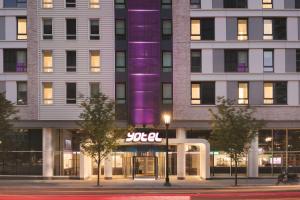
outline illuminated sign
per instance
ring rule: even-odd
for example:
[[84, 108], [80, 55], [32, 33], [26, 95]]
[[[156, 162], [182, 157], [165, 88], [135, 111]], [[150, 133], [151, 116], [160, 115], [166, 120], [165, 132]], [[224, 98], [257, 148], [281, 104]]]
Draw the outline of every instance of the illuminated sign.
[[127, 139], [126, 137], [125, 142], [148, 142], [150, 143], [155, 142], [159, 143], [162, 142], [162, 138], [159, 138], [159, 133], [157, 132], [151, 132], [147, 134], [148, 133], [140, 132], [134, 132], [130, 133], [130, 131], [127, 135]]

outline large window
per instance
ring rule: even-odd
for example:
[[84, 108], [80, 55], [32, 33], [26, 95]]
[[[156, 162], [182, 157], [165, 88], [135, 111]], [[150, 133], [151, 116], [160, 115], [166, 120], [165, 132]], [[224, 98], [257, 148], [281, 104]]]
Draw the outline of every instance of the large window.
[[249, 71], [248, 66], [248, 50], [225, 50], [224, 54], [225, 56], [225, 72], [247, 72]]
[[249, 104], [249, 86], [248, 82], [239, 82], [238, 85], [238, 104], [244, 105]]
[[172, 84], [173, 83], [163, 83], [162, 86], [162, 103], [165, 104], [172, 104], [173, 100], [172, 89], [173, 91]]
[[76, 38], [76, 19], [66, 19], [66, 39], [69, 40], [75, 40]]
[[89, 0], [89, 4], [90, 8], [100, 8], [100, 0]]
[[172, 0], [161, 0], [161, 5], [162, 9], [171, 9], [172, 7]]
[[23, 81], [18, 81], [17, 84], [17, 105], [27, 105], [27, 82]]
[[43, 0], [42, 3], [42, 7], [45, 8], [53, 8], [53, 0]]
[[90, 71], [93, 72], [100, 72], [101, 64], [100, 51], [98, 50], [91, 50], [90, 53]]
[[247, 3], [248, 3], [247, 1], [249, 0], [224, 0], [224, 8], [246, 8], [248, 7]]
[[67, 52], [66, 50], [66, 71], [69, 72], [76, 72], [76, 65], [77, 61], [76, 56], [77, 58], [76, 53], [77, 55], [76, 51], [72, 50], [68, 50]]
[[264, 104], [278, 105], [282, 105], [287, 104], [287, 82], [265, 82], [264, 85]]
[[190, 7], [193, 8], [201, 8], [201, 0], [190, 0]]
[[273, 0], [262, 0], [262, 6], [264, 9], [273, 8]]
[[77, 94], [76, 83], [66, 83], [66, 103], [69, 104], [76, 104]]
[[122, 9], [126, 8], [126, 0], [115, 0], [115, 8], [118, 9]]
[[201, 54], [201, 50], [191, 50], [191, 72], [202, 72], [202, 63]]
[[214, 105], [215, 103], [215, 82], [192, 82], [191, 85], [191, 104], [194, 105]]
[[116, 103], [119, 104], [125, 104], [126, 102], [126, 84], [124, 83], [116, 83]]
[[215, 31], [214, 18], [192, 18], [191, 21], [191, 40], [214, 40], [215, 36]]
[[115, 56], [116, 62], [115, 60], [116, 66], [116, 71], [119, 72], [125, 72], [126, 70], [126, 52], [124, 51], [117, 51], [116, 54], [116, 58]]
[[272, 20], [270, 19], [264, 19], [264, 35], [263, 37], [265, 37], [262, 39], [267, 40], [272, 40], [273, 38], [273, 27]]
[[76, 7], [76, 0], [65, 0], [66, 2], [66, 7], [68, 8], [72, 8]]
[[300, 8], [300, 0], [295, 0], [295, 7], [296, 9]]
[[172, 70], [172, 52], [168, 51], [163, 51], [162, 54], [162, 66], [163, 72], [171, 72]]
[[264, 19], [264, 32], [263, 39], [266, 40], [286, 40], [287, 31], [285, 30], [287, 29], [286, 22], [286, 18], [274, 18], [272, 19]]
[[264, 72], [273, 72], [274, 70], [274, 55], [273, 57], [274, 51], [272, 50], [264, 50], [263, 54], [264, 58]]
[[53, 84], [50, 82], [47, 82], [43, 83], [43, 104], [48, 105], [52, 105], [53, 103]]
[[4, 8], [26, 8], [27, 6], [27, 0], [4, 0]]
[[300, 72], [300, 49], [297, 49], [296, 52], [296, 71], [299, 72]]
[[93, 82], [91, 83], [90, 84], [90, 97], [94, 97], [100, 93], [100, 83], [98, 82]]
[[91, 19], [90, 22], [90, 40], [99, 40], [100, 38], [100, 32], [99, 19]]
[[47, 18], [43, 19], [43, 39], [51, 39], [53, 38], [52, 25], [52, 19], [50, 18]]
[[20, 40], [27, 40], [27, 18], [25, 17], [17, 17], [17, 39]]
[[162, 20], [162, 39], [167, 40], [171, 39], [172, 37], [172, 20]]
[[248, 40], [248, 19], [238, 19], [238, 34], [237, 39], [240, 40]]
[[44, 50], [43, 53], [43, 72], [53, 72], [53, 54], [51, 50]]
[[3, 58], [4, 64], [4, 72], [27, 72], [27, 50], [25, 49], [4, 49], [4, 54]]
[[115, 29], [116, 39], [119, 40], [125, 40], [126, 38], [126, 25], [125, 20], [121, 19], [117, 19], [115, 22]]

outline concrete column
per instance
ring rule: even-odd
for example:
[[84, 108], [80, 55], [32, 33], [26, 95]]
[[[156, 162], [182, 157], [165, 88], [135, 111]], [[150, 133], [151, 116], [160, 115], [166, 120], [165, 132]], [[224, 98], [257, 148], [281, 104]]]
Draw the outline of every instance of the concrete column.
[[53, 150], [52, 133], [53, 135], [52, 130], [51, 128], [43, 128], [43, 177], [48, 178], [52, 177], [53, 176], [54, 162], [54, 158], [53, 154], [54, 148]]
[[215, 41], [226, 41], [226, 18], [224, 17], [216, 17], [215, 20]]
[[186, 166], [185, 149], [185, 144], [178, 144], [177, 147], [177, 179], [180, 180], [184, 180], [186, 176]]
[[298, 30], [297, 28], [293, 28], [298, 26], [298, 18], [296, 17], [288, 17], [287, 20], [287, 40], [290, 41], [297, 41], [298, 39], [298, 34], [299, 36]]
[[109, 154], [104, 161], [104, 178], [107, 180], [111, 180], [112, 178], [112, 158], [111, 154]]
[[248, 158], [247, 173], [248, 177], [258, 177], [258, 158], [259, 154], [258, 145], [258, 135], [253, 141], [251, 144], [251, 148], [249, 150], [248, 154]]
[[285, 67], [286, 63], [285, 58], [286, 58], [285, 54], [285, 49], [275, 49], [274, 52], [273, 56], [274, 64], [273, 62], [274, 68], [274, 72], [277, 73], [285, 73], [286, 65]]
[[210, 176], [210, 145], [207, 141], [206, 143], [201, 143], [200, 146], [200, 178], [204, 179], [208, 179]]
[[88, 156], [83, 153], [80, 153], [80, 179], [84, 179], [89, 178], [92, 174], [92, 159]]
[[299, 81], [288, 81], [288, 89], [287, 93], [288, 97], [288, 105], [293, 106], [298, 106], [299, 104]]
[[185, 140], [186, 136], [186, 132], [184, 128], [179, 128], [177, 129], [176, 130], [176, 138], [180, 141], [181, 140]]
[[248, 8], [251, 9], [261, 9], [262, 7], [262, 0], [249, 0], [248, 3]]

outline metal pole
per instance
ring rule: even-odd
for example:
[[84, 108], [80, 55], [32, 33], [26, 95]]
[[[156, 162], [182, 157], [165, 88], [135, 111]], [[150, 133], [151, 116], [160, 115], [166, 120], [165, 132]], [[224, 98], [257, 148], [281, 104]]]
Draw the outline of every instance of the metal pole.
[[165, 182], [164, 186], [171, 186], [170, 182], [169, 181], [169, 159], [168, 152], [169, 154], [168, 150], [169, 152], [168, 147], [169, 149], [168, 140], [168, 132], [169, 124], [166, 124], [166, 175]]

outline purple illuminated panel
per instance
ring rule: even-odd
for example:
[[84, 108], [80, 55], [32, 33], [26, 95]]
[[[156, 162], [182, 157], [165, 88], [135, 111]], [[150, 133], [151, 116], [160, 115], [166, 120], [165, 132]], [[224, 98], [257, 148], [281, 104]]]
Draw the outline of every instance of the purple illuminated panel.
[[160, 67], [161, 69], [160, 54], [160, 0], [128, 0], [128, 61], [129, 63], [128, 74], [130, 106], [130, 113], [132, 125], [150, 125], [159, 123], [160, 109]]

